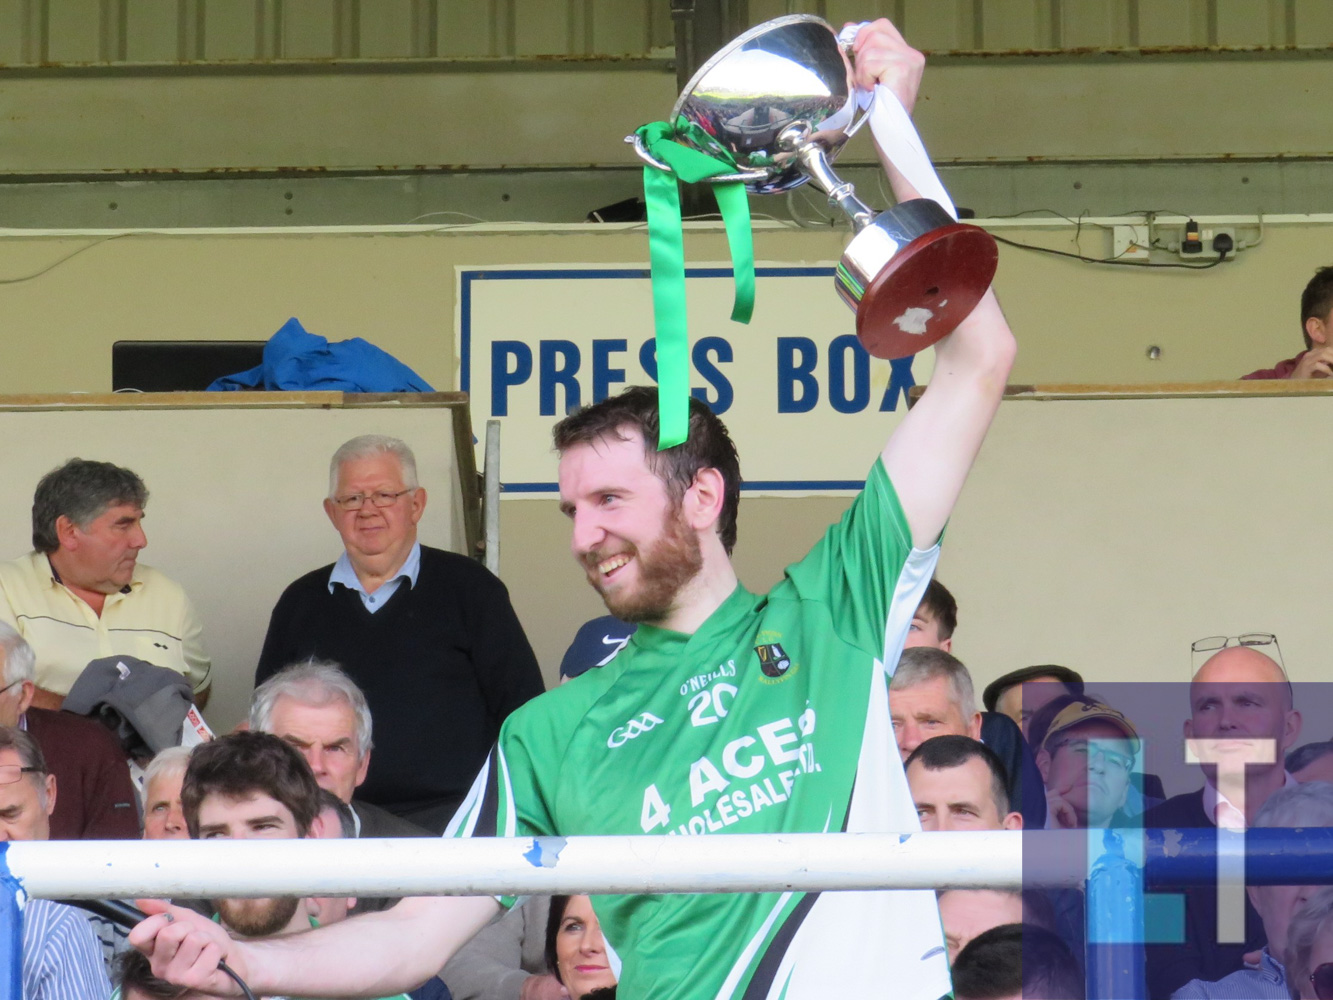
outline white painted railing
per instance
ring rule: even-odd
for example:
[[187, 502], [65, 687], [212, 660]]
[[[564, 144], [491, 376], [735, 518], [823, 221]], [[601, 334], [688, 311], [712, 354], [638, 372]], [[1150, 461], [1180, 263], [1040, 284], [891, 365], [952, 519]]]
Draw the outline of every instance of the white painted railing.
[[[1080, 884], [1085, 863], [1052, 865], [1052, 877], [1042, 878], [1029, 866], [1025, 877], [1020, 831], [893, 834], [827, 834], [615, 837], [346, 840], [123, 841], [16, 842], [9, 845], [3, 859], [31, 896], [48, 898], [221, 897], [288, 895], [364, 895], [726, 892], [1017, 887], [1035, 884]], [[1069, 852], [1086, 851], [1085, 836], [1068, 838]]]

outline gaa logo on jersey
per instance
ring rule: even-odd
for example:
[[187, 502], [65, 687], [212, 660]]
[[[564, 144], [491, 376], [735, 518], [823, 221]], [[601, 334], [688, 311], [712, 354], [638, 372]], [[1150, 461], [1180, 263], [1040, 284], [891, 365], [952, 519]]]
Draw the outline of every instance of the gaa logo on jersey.
[[755, 647], [763, 674], [768, 677], [777, 678], [785, 674], [793, 664], [779, 643], [772, 643], [760, 645]]
[[639, 716], [632, 719], [624, 725], [615, 729], [609, 737], [607, 743], [608, 748], [617, 748], [651, 730], [665, 721], [649, 712], [644, 712]]

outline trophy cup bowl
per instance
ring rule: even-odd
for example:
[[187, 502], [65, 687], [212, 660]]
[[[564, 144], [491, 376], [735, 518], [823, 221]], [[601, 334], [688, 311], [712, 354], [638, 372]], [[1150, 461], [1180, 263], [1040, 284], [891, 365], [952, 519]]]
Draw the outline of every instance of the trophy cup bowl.
[[[853, 186], [837, 178], [830, 165], [866, 117], [856, 118], [857, 103], [852, 63], [832, 26], [814, 15], [790, 15], [769, 21], [744, 32], [703, 64], [673, 106], [670, 122], [686, 121], [697, 128], [678, 140], [737, 163], [737, 171], [708, 178], [711, 183], [741, 182], [750, 194], [781, 194], [812, 180], [850, 219], [855, 233], [834, 274], [837, 293], [856, 312], [858, 337], [872, 356], [896, 359], [917, 353], [947, 335], [970, 313], [990, 285], [999, 259], [995, 241], [984, 229], [956, 222], [936, 201], [923, 198], [903, 202], [878, 215], [856, 197]], [[633, 135], [636, 153], [652, 166], [670, 171]]]

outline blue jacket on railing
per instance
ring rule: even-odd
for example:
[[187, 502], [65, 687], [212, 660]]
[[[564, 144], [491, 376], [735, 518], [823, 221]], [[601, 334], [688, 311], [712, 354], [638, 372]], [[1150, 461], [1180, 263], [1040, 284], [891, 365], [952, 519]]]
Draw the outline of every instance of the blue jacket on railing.
[[323, 337], [307, 332], [296, 318], [290, 318], [265, 344], [262, 364], [250, 370], [216, 379], [208, 390], [323, 390], [353, 392], [431, 392], [433, 388], [411, 369], [383, 350], [359, 337], [331, 344]]

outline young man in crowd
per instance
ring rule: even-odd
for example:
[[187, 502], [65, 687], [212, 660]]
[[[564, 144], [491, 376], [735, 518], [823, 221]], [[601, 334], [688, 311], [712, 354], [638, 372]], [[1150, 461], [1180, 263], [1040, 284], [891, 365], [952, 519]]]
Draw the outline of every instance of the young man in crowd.
[[1271, 369], [1261, 369], [1242, 376], [1242, 379], [1303, 379], [1326, 378], [1333, 374], [1333, 265], [1318, 269], [1303, 291], [1301, 298], [1301, 323], [1305, 349], [1292, 358], [1279, 362]]
[[[660, 453], [655, 391], [635, 388], [566, 418], [556, 427], [561, 507], [572, 522], [572, 551], [611, 613], [640, 624], [626, 648], [607, 666], [526, 705], [511, 716], [452, 828], [459, 835], [758, 833], [911, 829], [914, 812], [892, 738], [885, 681], [937, 559], [937, 542], [1000, 401], [1014, 353], [1013, 338], [991, 293], [939, 347], [932, 382], [889, 440], [847, 513], [768, 595], [754, 595], [739, 585], [731, 560], [739, 501], [739, 461], [720, 421], [698, 400], [691, 402], [688, 441]], [[899, 1000], [935, 1000], [950, 989], [933, 892], [773, 894], [600, 896], [595, 904], [624, 995], [675, 998], [782, 994], [789, 999], [882, 995], [888, 973]], [[182, 910], [150, 916], [132, 935], [161, 976], [215, 992], [234, 992], [215, 967], [219, 954], [261, 993], [374, 995], [424, 979], [497, 911], [491, 898], [431, 897], [278, 942], [237, 943]], [[855, 46], [859, 86], [885, 84], [910, 109], [925, 62], [885, 20], [860, 29]], [[891, 171], [896, 196], [915, 197], [910, 184]], [[678, 928], [668, 948], [658, 936], [663, 926]]]
[[984, 744], [967, 736], [946, 735], [932, 738], [920, 744], [907, 759], [905, 771], [922, 830], [1015, 830], [1024, 828], [1021, 813], [1012, 810], [1002, 763]]

